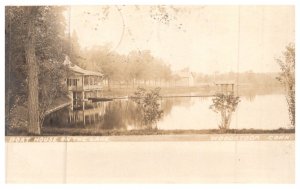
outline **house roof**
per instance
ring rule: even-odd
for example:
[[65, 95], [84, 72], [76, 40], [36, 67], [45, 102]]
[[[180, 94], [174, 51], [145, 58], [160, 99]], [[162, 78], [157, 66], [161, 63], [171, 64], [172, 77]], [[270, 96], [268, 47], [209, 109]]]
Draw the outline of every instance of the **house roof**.
[[78, 66], [73, 64], [74, 65], [69, 65], [69, 69], [74, 72], [84, 75], [100, 76], [103, 76], [103, 74], [99, 72], [92, 71], [83, 69], [82, 68]]
[[88, 70], [86, 70], [72, 63], [71, 62], [68, 56], [65, 57], [65, 62], [64, 60], [63, 64], [68, 66], [69, 69], [73, 72], [78, 73], [82, 75], [89, 76], [87, 75], [92, 76], [103, 76], [103, 74], [102, 73]]

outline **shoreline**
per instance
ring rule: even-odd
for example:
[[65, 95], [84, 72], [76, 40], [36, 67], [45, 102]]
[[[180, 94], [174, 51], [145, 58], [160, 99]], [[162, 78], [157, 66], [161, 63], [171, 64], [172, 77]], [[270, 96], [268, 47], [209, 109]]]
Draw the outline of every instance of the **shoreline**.
[[[229, 129], [225, 131], [222, 131], [218, 129], [213, 129], [191, 130], [168, 130], [152, 129], [130, 130], [100, 130], [96, 131], [91, 128], [63, 128], [43, 127], [41, 135], [37, 135], [37, 137], [48, 136], [137, 136], [146, 136], [155, 135], [159, 136], [176, 135], [220, 135], [230, 134], [233, 135], [237, 134], [240, 135], [245, 134], [249, 135], [256, 134], [295, 134], [295, 128], [289, 129], [282, 129], [284, 128], [270, 130], [254, 129]], [[27, 131], [25, 128], [19, 129], [15, 128], [10, 130], [6, 137], [13, 136], [24, 136], [24, 137], [28, 136]]]

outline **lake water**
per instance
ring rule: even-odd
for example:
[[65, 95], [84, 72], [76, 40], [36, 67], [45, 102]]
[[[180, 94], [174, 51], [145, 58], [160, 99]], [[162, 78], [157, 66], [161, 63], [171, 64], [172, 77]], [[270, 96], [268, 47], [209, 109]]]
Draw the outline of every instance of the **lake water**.
[[[44, 124], [45, 126], [66, 127], [89, 127], [97, 129], [115, 129], [120, 130], [143, 129], [142, 122], [141, 111], [133, 101], [124, 99], [122, 100], [116, 100], [108, 102], [86, 103], [84, 109], [74, 111], [69, 107], [56, 112], [47, 117]], [[289, 122], [288, 109], [284, 94], [273, 94], [271, 95], [265, 95], [247, 96], [241, 97], [241, 100], [235, 113], [233, 114], [230, 128], [239, 129], [268, 129], [289, 128]], [[157, 128], [166, 130], [181, 129], [217, 129], [220, 122], [220, 115], [212, 111], [209, 107], [212, 103], [212, 98], [190, 97], [181, 97], [179, 98], [162, 98], [159, 102], [163, 111], [163, 116], [157, 123]]]

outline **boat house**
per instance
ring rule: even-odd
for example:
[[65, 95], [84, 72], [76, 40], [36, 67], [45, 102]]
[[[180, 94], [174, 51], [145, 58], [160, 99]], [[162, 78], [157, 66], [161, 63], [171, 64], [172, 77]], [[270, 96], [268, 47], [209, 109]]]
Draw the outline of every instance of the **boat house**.
[[76, 105], [83, 105], [80, 103], [87, 101], [92, 98], [96, 98], [101, 96], [101, 93], [103, 89], [103, 74], [99, 72], [92, 71], [86, 70], [70, 62], [68, 57], [67, 56], [63, 64], [68, 66], [69, 70], [68, 69], [67, 85], [69, 96], [72, 99], [73, 105], [72, 107]]

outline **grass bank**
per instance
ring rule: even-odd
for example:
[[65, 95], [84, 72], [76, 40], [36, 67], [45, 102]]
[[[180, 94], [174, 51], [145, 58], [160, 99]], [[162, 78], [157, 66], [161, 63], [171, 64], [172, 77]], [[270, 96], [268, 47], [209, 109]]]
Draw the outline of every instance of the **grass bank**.
[[[63, 128], [43, 127], [41, 136], [119, 136], [142, 135], [178, 135], [183, 134], [181, 135], [194, 134], [264, 134], [295, 133], [295, 129], [283, 129], [283, 128], [271, 130], [251, 129], [231, 129], [223, 131], [216, 129], [194, 130], [165, 130], [155, 129], [133, 130], [106, 130], [102, 129], [100, 130], [96, 130], [93, 128]], [[28, 131], [24, 128], [9, 129], [7, 136], [17, 136], [15, 135], [26, 136]]]

